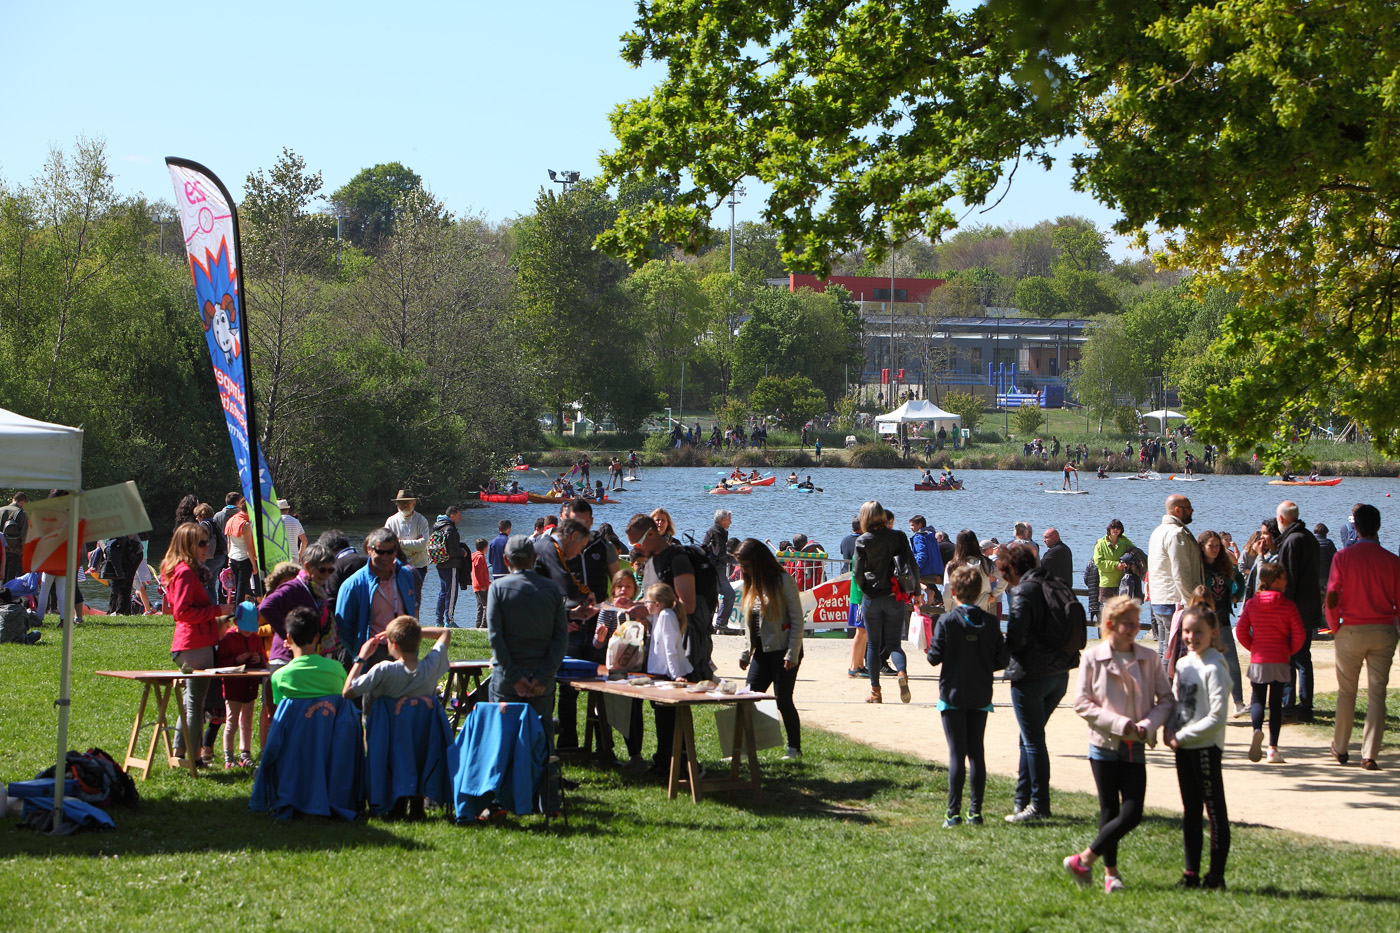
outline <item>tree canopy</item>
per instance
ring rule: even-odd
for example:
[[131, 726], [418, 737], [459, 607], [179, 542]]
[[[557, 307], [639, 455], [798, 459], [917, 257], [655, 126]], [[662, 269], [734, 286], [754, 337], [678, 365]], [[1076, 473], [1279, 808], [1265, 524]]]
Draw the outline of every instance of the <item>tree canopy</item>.
[[1197, 295], [1222, 287], [1240, 296], [1221, 331], [1227, 354], [1258, 352], [1258, 364], [1207, 391], [1194, 419], [1207, 435], [1238, 449], [1267, 442], [1320, 395], [1336, 393], [1338, 409], [1372, 428], [1382, 451], [1400, 453], [1400, 337], [1391, 327], [1400, 257], [1400, 70], [1400, 8], [1383, 0], [1336, 4], [1305, 0], [1173, 1], [1121, 0], [1100, 4], [1045, 4], [1035, 0], [996, 0], [964, 10], [936, 0], [787, 0], [731, 6], [688, 0], [656, 0], [640, 5], [636, 28], [624, 37], [624, 59], [665, 62], [668, 74], [649, 96], [619, 106], [611, 119], [619, 147], [604, 162], [612, 178], [660, 176], [677, 189], [671, 201], [624, 212], [602, 243], [636, 258], [650, 237], [698, 245], [713, 206], [743, 178], [757, 177], [772, 187], [762, 218], [774, 227], [788, 268], [824, 272], [839, 255], [861, 246], [878, 262], [892, 244], [920, 234], [936, 241], [958, 223], [950, 201], [973, 207], [998, 199], [1015, 174], [1050, 162], [1054, 145], [1078, 136], [1086, 147], [1072, 158], [1076, 185], [1123, 214], [1115, 229], [1144, 243], [1159, 235], [1161, 261], [1191, 271]]

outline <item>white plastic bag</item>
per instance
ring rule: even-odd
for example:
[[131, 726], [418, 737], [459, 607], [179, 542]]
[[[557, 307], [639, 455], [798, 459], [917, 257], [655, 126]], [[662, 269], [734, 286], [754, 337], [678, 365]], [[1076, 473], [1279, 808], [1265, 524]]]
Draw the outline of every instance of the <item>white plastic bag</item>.
[[609, 671], [633, 672], [642, 670], [645, 662], [645, 651], [646, 629], [639, 621], [631, 620], [620, 624], [608, 643], [606, 661]]

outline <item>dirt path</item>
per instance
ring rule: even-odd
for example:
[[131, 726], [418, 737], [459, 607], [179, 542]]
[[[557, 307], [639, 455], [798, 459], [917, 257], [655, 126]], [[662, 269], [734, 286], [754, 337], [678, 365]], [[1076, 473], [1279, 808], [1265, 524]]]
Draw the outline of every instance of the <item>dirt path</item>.
[[[1260, 824], [1345, 842], [1400, 848], [1400, 761], [1393, 753], [1391, 734], [1379, 762], [1384, 770], [1369, 773], [1359, 768], [1360, 723], [1353, 734], [1350, 765], [1338, 766], [1329, 755], [1330, 727], [1284, 726], [1279, 743], [1285, 764], [1250, 763], [1246, 756], [1251, 730], [1247, 719], [1231, 719], [1224, 758], [1231, 822]], [[893, 679], [889, 680], [883, 705], [865, 704], [869, 682], [847, 677], [851, 642], [837, 639], [808, 639], [795, 695], [803, 723], [840, 733], [856, 740], [946, 764], [947, 750], [937, 711], [937, 670], [920, 657], [910, 657], [911, 705], [901, 705]], [[1070, 707], [1068, 694], [1047, 726], [1054, 789], [1096, 793], [1087, 760], [1087, 727]], [[998, 681], [986, 735], [987, 766], [990, 772], [1014, 776], [1017, 767], [1018, 731], [1006, 682]], [[1148, 806], [1180, 812], [1181, 804], [1171, 751], [1160, 745], [1149, 753]], [[1315, 643], [1313, 650], [1317, 692], [1336, 690], [1331, 644]], [[716, 637], [715, 659], [722, 672], [736, 673], [742, 638]], [[1009, 812], [1010, 800], [988, 800], [989, 816]]]

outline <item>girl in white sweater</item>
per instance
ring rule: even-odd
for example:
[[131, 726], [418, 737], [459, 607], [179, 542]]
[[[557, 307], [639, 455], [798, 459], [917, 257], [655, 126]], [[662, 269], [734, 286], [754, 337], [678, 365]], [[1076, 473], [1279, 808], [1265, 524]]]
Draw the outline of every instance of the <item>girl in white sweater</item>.
[[[1219, 637], [1216, 614], [1201, 604], [1186, 609], [1181, 620], [1181, 638], [1188, 652], [1175, 664], [1175, 710], [1165, 729], [1165, 742], [1175, 750], [1175, 764], [1184, 807], [1183, 824], [1185, 867], [1179, 887], [1225, 889], [1224, 873], [1230, 845], [1230, 831], [1224, 791], [1221, 759], [1224, 744], [1228, 699], [1233, 685], [1224, 658], [1216, 647]], [[1199, 875], [1202, 849], [1202, 807], [1210, 823], [1210, 861], [1208, 873], [1202, 879]]]

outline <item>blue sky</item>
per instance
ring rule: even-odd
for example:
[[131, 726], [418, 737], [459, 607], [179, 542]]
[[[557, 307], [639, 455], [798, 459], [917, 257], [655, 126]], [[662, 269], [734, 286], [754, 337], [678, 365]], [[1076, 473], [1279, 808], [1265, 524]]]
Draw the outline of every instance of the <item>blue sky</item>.
[[[596, 173], [598, 153], [614, 144], [606, 120], [616, 103], [645, 95], [662, 74], [659, 65], [635, 70], [618, 58], [619, 36], [632, 25], [636, 5], [630, 1], [500, 3], [237, 2], [212, 7], [191, 3], [0, 2], [0, 33], [6, 37], [0, 80], [8, 90], [0, 141], [0, 177], [14, 185], [37, 175], [52, 144], [67, 149], [79, 134], [104, 138], [119, 191], [169, 200], [172, 194], [162, 158], [177, 154], [206, 164], [240, 197], [247, 173], [272, 166], [284, 146], [299, 153], [332, 191], [365, 166], [399, 160], [418, 172], [450, 210], [500, 221], [528, 212], [550, 168]], [[1023, 165], [1010, 194], [997, 209], [965, 221], [1027, 226], [1068, 213], [1088, 216], [1106, 228], [1114, 215], [1088, 196], [1071, 191], [1067, 167], [1047, 174]], [[749, 196], [737, 209], [738, 220], [757, 220], [760, 188], [749, 183]]]

